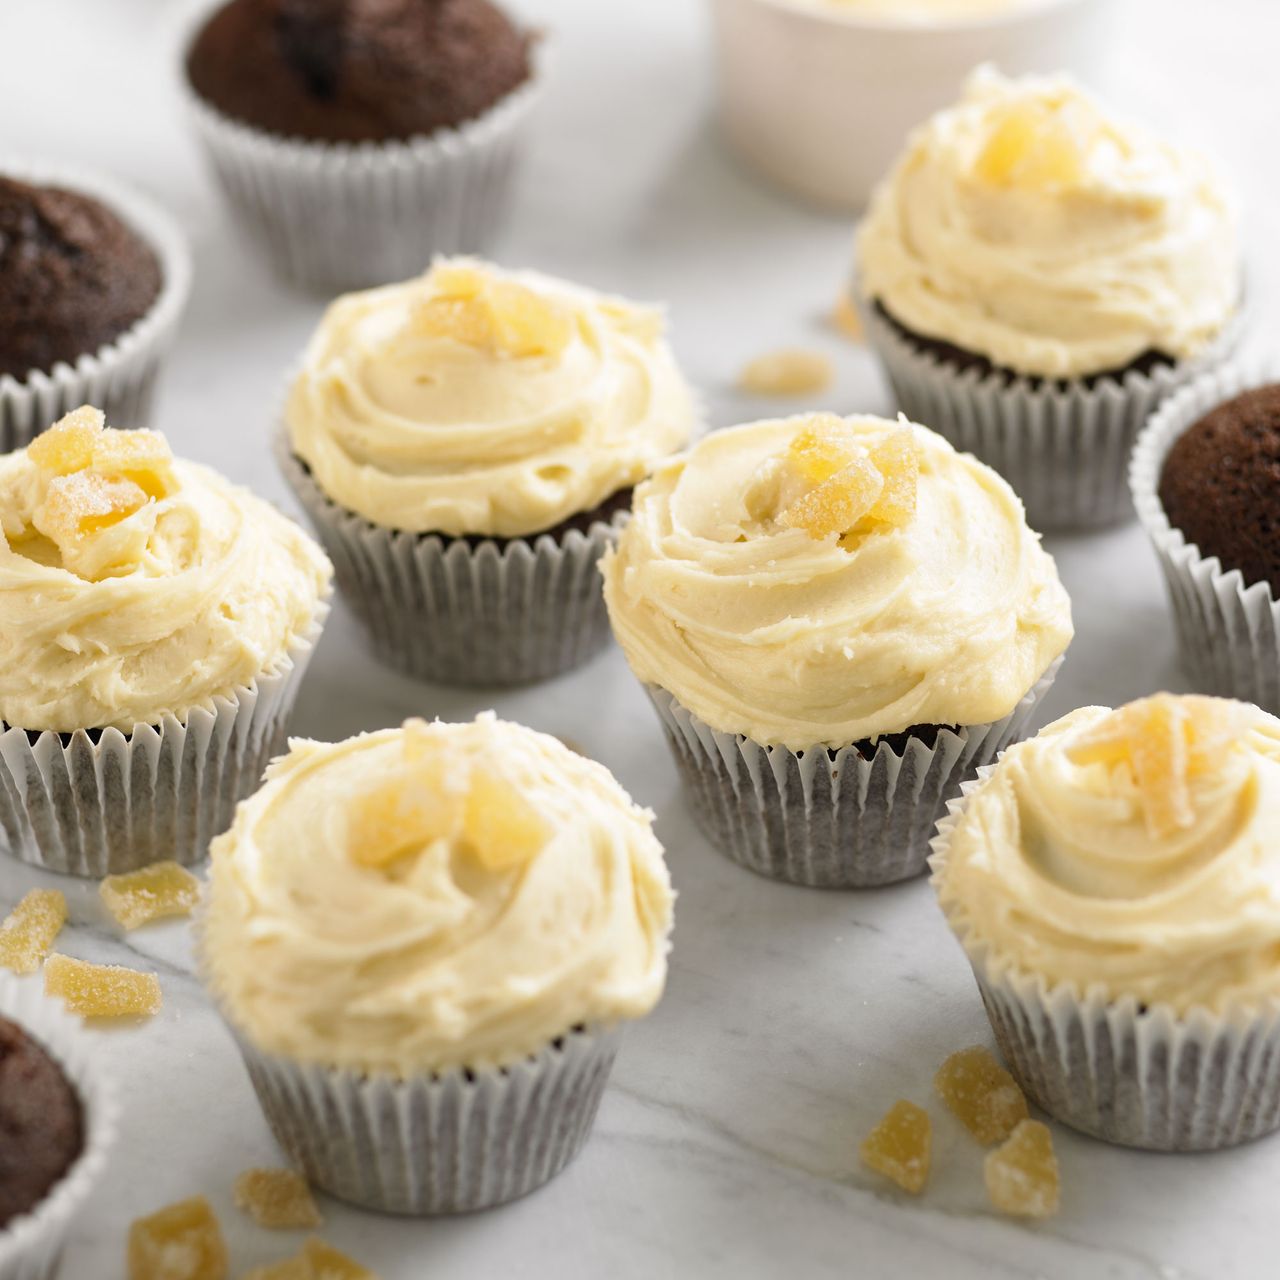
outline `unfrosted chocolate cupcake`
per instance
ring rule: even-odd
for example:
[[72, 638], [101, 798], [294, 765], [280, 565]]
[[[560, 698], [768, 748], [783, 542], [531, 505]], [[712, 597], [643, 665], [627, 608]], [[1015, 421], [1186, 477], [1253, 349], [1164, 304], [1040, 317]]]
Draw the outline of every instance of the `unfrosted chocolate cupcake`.
[[1174, 443], [1163, 463], [1158, 494], [1169, 522], [1206, 557], [1218, 557], [1225, 572], [1238, 568], [1247, 585], [1266, 581], [1280, 597], [1280, 383], [1273, 383], [1242, 392], [1193, 423]]
[[80, 1099], [60, 1067], [39, 1043], [12, 1021], [0, 1017], [0, 1229], [41, 1202], [76, 1160], [85, 1146]]

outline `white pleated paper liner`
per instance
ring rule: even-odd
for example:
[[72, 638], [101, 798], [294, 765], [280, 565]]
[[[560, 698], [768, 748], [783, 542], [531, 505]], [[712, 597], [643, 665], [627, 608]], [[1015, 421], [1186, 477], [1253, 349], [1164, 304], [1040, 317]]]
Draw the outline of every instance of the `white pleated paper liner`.
[[24, 447], [41, 431], [75, 408], [88, 403], [103, 410], [110, 425], [127, 428], [146, 426], [150, 420], [153, 395], [160, 367], [174, 336], [191, 287], [191, 256], [186, 240], [171, 216], [149, 199], [101, 175], [18, 160], [0, 159], [0, 174], [31, 183], [63, 187], [96, 198], [125, 221], [153, 250], [160, 264], [161, 290], [147, 312], [112, 342], [70, 364], [62, 361], [49, 370], [34, 371], [22, 379], [0, 374], [0, 453]]
[[336, 292], [404, 280], [422, 273], [434, 255], [483, 252], [491, 245], [508, 211], [530, 116], [541, 93], [548, 58], [541, 39], [530, 47], [530, 78], [473, 121], [420, 138], [378, 143], [338, 144], [280, 137], [228, 118], [194, 92], [184, 72], [182, 79], [190, 117], [228, 203], [244, 230], [285, 278], [308, 289]]
[[1140, 519], [1155, 548], [1168, 589], [1181, 661], [1198, 691], [1252, 702], [1273, 714], [1280, 714], [1280, 607], [1268, 582], [1246, 583], [1240, 570], [1225, 570], [1218, 556], [1206, 556], [1169, 523], [1157, 493], [1164, 461], [1178, 436], [1212, 409], [1244, 391], [1280, 380], [1280, 357], [1229, 366], [1206, 374], [1172, 398], [1155, 414], [1136, 445], [1129, 474], [1133, 498]]
[[104, 1173], [108, 1153], [118, 1134], [119, 1108], [114, 1087], [103, 1072], [91, 1041], [75, 1019], [40, 993], [37, 979], [21, 980], [0, 972], [0, 1015], [18, 1024], [54, 1058], [77, 1093], [82, 1106], [84, 1147], [76, 1161], [39, 1205], [0, 1228], [0, 1280], [50, 1280], [56, 1274], [68, 1231]]
[[1200, 373], [1223, 362], [1235, 348], [1244, 323], [1239, 313], [1209, 349], [1194, 360], [1100, 378], [1089, 385], [1083, 379], [1068, 383], [953, 367], [937, 354], [913, 342], [882, 315], [873, 303], [861, 297], [855, 282], [853, 293], [869, 342], [883, 364], [900, 410], [909, 418], [939, 432], [959, 450], [969, 452], [1001, 474], [1022, 500], [1030, 527], [1043, 532], [1103, 528], [1132, 518], [1133, 510], [1126, 478], [1129, 455], [1140, 430], [1161, 402]]
[[170, 859], [189, 866], [205, 859], [209, 841], [230, 825], [236, 803], [255, 789], [268, 762], [283, 746], [287, 721], [329, 607], [323, 600], [308, 631], [294, 641], [287, 653], [249, 685], [212, 698], [209, 705], [193, 709], [182, 719], [168, 714], [158, 725], [138, 724], [127, 734], [112, 727], [92, 736], [84, 729], [65, 735], [49, 730], [30, 737], [26, 729], [0, 726], [0, 851], [50, 871], [87, 877], [104, 877]]
[[780, 746], [762, 746], [742, 736], [713, 730], [662, 688], [645, 686], [664, 728], [695, 817], [704, 833], [720, 852], [746, 868], [773, 879], [816, 888], [865, 888], [891, 884], [923, 872], [937, 821], [964, 781], [1023, 735], [1035, 707], [1051, 685], [1063, 660], [1059, 657], [1005, 718], [992, 724], [939, 729], [932, 743], [913, 737], [899, 750], [882, 739], [869, 759], [854, 745], [833, 753], [822, 747], [797, 753]]
[[618, 1046], [620, 1031], [572, 1030], [533, 1056], [501, 1069], [456, 1070], [404, 1080], [302, 1064], [261, 1052], [236, 1031], [245, 1064], [271, 1130], [285, 1153], [312, 1183], [339, 1198], [372, 1210], [421, 1216], [464, 1213], [490, 1208], [526, 1195], [554, 1177], [576, 1156], [591, 1130]]
[[[940, 904], [970, 963], [1002, 1055], [1027, 1097], [1058, 1121], [1104, 1141], [1149, 1150], [1186, 1152], [1216, 1150], [1259, 1138], [1280, 1127], [1280, 1005], [1234, 1010], [1219, 1015], [1200, 1008], [1180, 1017], [1167, 1005], [1144, 1005], [1131, 997], [1111, 1001], [1097, 988], [1082, 994], [1067, 984], [1051, 986], [1044, 978], [994, 963], [986, 947], [969, 929], [961, 907], [938, 892]], [[950, 807], [939, 828], [930, 862], [935, 881], [946, 860], [950, 839], [967, 798], [989, 772], [985, 768]]]
[[455, 685], [509, 685], [543, 680], [579, 665], [609, 643], [610, 633], [598, 563], [607, 548], [615, 543], [628, 513], [592, 524], [586, 533], [574, 528], [563, 535], [480, 542], [384, 528], [330, 501], [291, 449], [283, 430], [276, 431], [276, 459], [333, 562], [340, 593], [366, 629], [375, 656], [386, 665], [422, 680]]

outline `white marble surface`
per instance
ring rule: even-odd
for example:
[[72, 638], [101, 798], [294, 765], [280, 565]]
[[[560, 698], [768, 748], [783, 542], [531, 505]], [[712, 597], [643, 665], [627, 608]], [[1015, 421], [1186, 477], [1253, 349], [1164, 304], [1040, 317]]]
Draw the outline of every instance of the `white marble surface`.
[[[426, 688], [381, 670], [363, 655], [351, 618], [339, 606], [318, 652], [297, 713], [298, 732], [334, 738], [417, 714], [463, 717], [484, 706], [580, 742], [656, 812], [681, 897], [669, 992], [656, 1014], [630, 1032], [589, 1148], [560, 1179], [522, 1203], [471, 1219], [421, 1223], [391, 1220], [325, 1202], [326, 1235], [390, 1280], [556, 1276], [561, 1278], [823, 1276], [1243, 1278], [1274, 1274], [1274, 1180], [1280, 1177], [1280, 1138], [1221, 1156], [1137, 1155], [1057, 1132], [1065, 1189], [1062, 1215], [1041, 1227], [1014, 1225], [987, 1210], [977, 1147], [946, 1117], [937, 1118], [936, 1175], [921, 1201], [903, 1200], [858, 1166], [856, 1142], [897, 1095], [927, 1100], [932, 1069], [951, 1050], [989, 1035], [973, 983], [922, 882], [861, 895], [805, 891], [764, 882], [718, 858], [692, 827], [654, 718], [616, 651], [546, 687], [491, 696]], [[829, 404], [850, 410], [889, 407], [868, 357], [821, 327], [849, 253], [846, 225], [793, 207], [750, 183], [720, 152], [713, 136], [704, 11], [690, 0], [524, 0], [521, 10], [557, 31], [557, 75], [502, 257], [671, 304], [678, 352], [721, 425], [772, 409], [734, 394], [731, 381], [745, 357], [787, 341], [829, 347], [841, 371]], [[0, 7], [0, 133], [8, 150], [110, 168], [166, 199], [189, 228], [198, 261], [195, 295], [163, 389], [159, 421], [179, 449], [284, 502], [264, 437], [281, 376], [317, 316], [317, 302], [279, 289], [235, 238], [183, 130], [171, 76], [179, 7], [156, 0], [6, 0]], [[167, 1007], [150, 1026], [94, 1033], [127, 1098], [126, 1129], [106, 1183], [78, 1222], [62, 1273], [69, 1280], [120, 1276], [125, 1222], [177, 1197], [204, 1191], [222, 1213], [238, 1272], [284, 1254], [293, 1240], [249, 1227], [231, 1207], [228, 1184], [240, 1168], [278, 1158], [234, 1049], [192, 978], [185, 929], [161, 925], [124, 939], [107, 922], [93, 887], [64, 881], [74, 919], [61, 944], [74, 955], [159, 969]], [[1275, 49], [1280, 46], [1280, 8], [1270, 0], [1128, 0], [1111, 68], [1117, 95], [1150, 116], [1214, 146], [1237, 175], [1251, 214], [1252, 286], [1262, 336], [1276, 313]], [[1078, 637], [1045, 712], [1181, 686], [1154, 560], [1136, 529], [1051, 544], [1076, 603]], [[7, 861], [0, 869], [0, 909], [45, 878]]]

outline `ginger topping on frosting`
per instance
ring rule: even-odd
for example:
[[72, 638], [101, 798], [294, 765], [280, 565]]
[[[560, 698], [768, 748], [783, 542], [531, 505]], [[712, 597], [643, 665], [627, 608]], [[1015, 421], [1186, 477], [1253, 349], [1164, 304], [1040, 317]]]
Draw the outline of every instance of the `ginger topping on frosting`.
[[1061, 191], [1080, 186], [1088, 173], [1088, 156], [1103, 134], [1104, 121], [1089, 101], [1064, 93], [1050, 99], [1025, 98], [1011, 101], [995, 112], [991, 130], [977, 158], [974, 173], [982, 180], [993, 185], [1035, 191]]
[[836, 533], [843, 538], [883, 528], [900, 528], [915, 515], [921, 453], [907, 422], [868, 448], [842, 418], [831, 415], [817, 416], [793, 438], [785, 456], [784, 469], [806, 486], [799, 495], [787, 500], [776, 518], [786, 527], [802, 529], [818, 541]]
[[448, 339], [495, 355], [515, 358], [558, 357], [573, 337], [573, 319], [567, 307], [517, 282], [496, 277], [477, 263], [457, 259], [435, 263], [425, 279], [426, 295], [413, 304], [410, 322], [417, 334]]
[[1194, 825], [1196, 819], [1189, 781], [1212, 768], [1249, 727], [1249, 711], [1243, 704], [1200, 695], [1178, 696], [1162, 693], [1130, 703], [1114, 711], [1079, 736], [1066, 753], [1075, 764], [1085, 765], [1128, 766], [1138, 790], [1148, 832], [1155, 838], [1171, 836]]

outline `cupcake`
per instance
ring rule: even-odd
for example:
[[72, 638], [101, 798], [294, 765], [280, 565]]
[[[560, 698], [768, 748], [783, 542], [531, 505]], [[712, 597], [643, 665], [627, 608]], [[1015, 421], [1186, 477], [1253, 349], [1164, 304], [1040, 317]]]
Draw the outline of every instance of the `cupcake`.
[[236, 802], [253, 789], [276, 747], [323, 618], [331, 569], [321, 551], [299, 528], [265, 503], [201, 466], [174, 459], [158, 432], [105, 429], [102, 412], [84, 406], [66, 417], [27, 447], [0, 460], [0, 851], [54, 871], [99, 877], [170, 858], [188, 864], [204, 858], [208, 840], [228, 825]]
[[633, 519], [603, 563], [606, 601], [615, 636], [658, 711], [698, 821], [720, 852], [764, 875], [811, 886], [860, 887], [899, 881], [922, 871], [937, 818], [962, 782], [1020, 734], [1072, 637], [1069, 600], [1015, 496], [998, 475], [925, 428], [873, 418], [820, 415], [754, 423], [713, 433], [636, 490]]
[[21, 447], [63, 415], [87, 401], [99, 404], [116, 419], [142, 425], [148, 420], [159, 366], [176, 328], [190, 285], [190, 259], [182, 236], [166, 214], [144, 199], [100, 178], [8, 167], [0, 176], [0, 453]]
[[72, 1018], [41, 997], [34, 987], [0, 972], [0, 1194], [0, 1280], [48, 1280], [56, 1274], [68, 1230], [104, 1171], [107, 1153], [114, 1140], [118, 1122], [114, 1093], [93, 1061], [88, 1040]]
[[1033, 526], [1044, 529], [1106, 525], [1131, 516], [1124, 467], [1139, 429], [1163, 397], [1230, 353], [1238, 327], [1242, 271], [1232, 207], [1205, 161], [1117, 120], [1066, 77], [1010, 80], [983, 68], [971, 78], [959, 105], [934, 117], [911, 136], [903, 157], [876, 193], [857, 238], [855, 291], [870, 339], [885, 367], [901, 409], [999, 470], [1023, 499]]
[[295, 741], [256, 794], [239, 807], [232, 829], [213, 843], [209, 899], [198, 930], [205, 981], [237, 1039], [269, 1124], [286, 1153], [316, 1185], [345, 1200], [387, 1212], [440, 1215], [486, 1208], [524, 1195], [552, 1177], [575, 1155], [591, 1128], [624, 1022], [647, 1015], [663, 992], [673, 896], [650, 814], [636, 808], [607, 770], [547, 736], [488, 715], [462, 725], [418, 722], [332, 744]]
[[1073, 712], [1007, 753], [967, 791], [940, 828], [931, 865], [938, 899], [971, 964], [1000, 1047], [1024, 1091], [1052, 1117], [1106, 1141], [1156, 1150], [1209, 1150], [1257, 1138], [1280, 1125], [1280, 850], [1272, 832], [1280, 794], [1280, 721], [1248, 704], [1207, 697], [1159, 694], [1114, 711], [1094, 706]]
[[487, 247], [508, 207], [525, 124], [538, 90], [537, 44], [489, 0], [336, 0], [322, 4], [289, 0], [230, 0], [208, 16], [186, 51], [185, 70], [194, 124], [236, 218], [284, 276], [302, 285], [330, 290], [386, 283], [418, 271], [434, 252], [474, 251]]
[[1251, 701], [1273, 713], [1280, 713], [1280, 523], [1275, 498], [1280, 489], [1280, 365], [1271, 360], [1263, 365], [1233, 366], [1205, 376], [1173, 397], [1154, 417], [1135, 448], [1130, 479], [1137, 511], [1156, 549], [1169, 590], [1181, 659], [1195, 685], [1206, 692]]
[[682, 448], [698, 424], [698, 407], [663, 337], [661, 313], [531, 273], [506, 273], [476, 260], [438, 261], [424, 278], [341, 298], [328, 309], [288, 394], [278, 451], [283, 468], [334, 560], [342, 594], [365, 626], [379, 659], [419, 678], [462, 684], [517, 683], [545, 678], [578, 664], [607, 641], [608, 630], [595, 565], [624, 518], [632, 487], [661, 459]]

